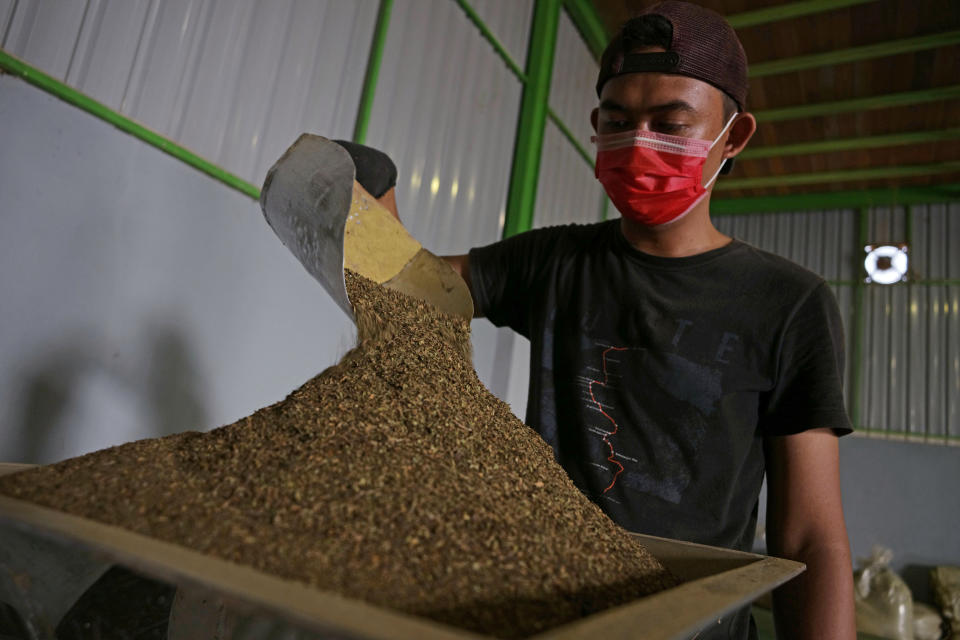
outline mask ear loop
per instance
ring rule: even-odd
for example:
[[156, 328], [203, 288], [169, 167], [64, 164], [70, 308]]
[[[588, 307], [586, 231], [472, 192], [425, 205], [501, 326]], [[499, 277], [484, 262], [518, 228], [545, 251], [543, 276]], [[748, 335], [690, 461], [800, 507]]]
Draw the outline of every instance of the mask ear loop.
[[[712, 150], [713, 147], [727, 131], [736, 117], [740, 112], [735, 112], [728, 121], [721, 132], [718, 135], [711, 144], [710, 149]], [[720, 166], [709, 181], [704, 185], [704, 189], [709, 188], [712, 183], [716, 180], [723, 168], [726, 161], [725, 158], [720, 164]]]

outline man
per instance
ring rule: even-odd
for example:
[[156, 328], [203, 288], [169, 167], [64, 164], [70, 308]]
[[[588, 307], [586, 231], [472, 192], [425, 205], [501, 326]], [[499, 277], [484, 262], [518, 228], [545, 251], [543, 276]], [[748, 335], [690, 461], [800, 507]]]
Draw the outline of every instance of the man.
[[[835, 300], [823, 279], [788, 261], [723, 235], [710, 223], [709, 204], [715, 177], [745, 146], [757, 127], [754, 117], [745, 111], [747, 60], [733, 29], [718, 14], [689, 3], [668, 1], [627, 22], [603, 54], [597, 90], [600, 104], [590, 115], [597, 137], [597, 175], [622, 218], [602, 223], [537, 229], [447, 260], [470, 285], [478, 315], [514, 329], [531, 340], [531, 372], [526, 422], [543, 436], [577, 485], [619, 524], [633, 531], [744, 550], [752, 548], [763, 473], [768, 479], [767, 544], [769, 553], [807, 563], [807, 572], [773, 593], [779, 638], [854, 638], [853, 591], [849, 546], [841, 507], [837, 437], [851, 431], [842, 401], [843, 335]], [[753, 638], [757, 634], [747, 608], [702, 631], [697, 638]]]

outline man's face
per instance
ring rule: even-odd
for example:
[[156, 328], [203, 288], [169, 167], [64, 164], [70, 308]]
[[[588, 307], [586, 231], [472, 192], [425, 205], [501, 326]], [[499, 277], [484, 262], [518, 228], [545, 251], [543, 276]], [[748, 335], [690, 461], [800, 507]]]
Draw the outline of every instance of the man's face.
[[[723, 94], [719, 89], [705, 82], [687, 76], [648, 72], [627, 74], [611, 78], [603, 86], [599, 108], [591, 115], [595, 130], [601, 135], [639, 129], [659, 133], [712, 141], [725, 126]], [[710, 152], [705, 166], [716, 170], [722, 160], [723, 146], [722, 139]], [[659, 48], [648, 48], [640, 52], [663, 51]]]

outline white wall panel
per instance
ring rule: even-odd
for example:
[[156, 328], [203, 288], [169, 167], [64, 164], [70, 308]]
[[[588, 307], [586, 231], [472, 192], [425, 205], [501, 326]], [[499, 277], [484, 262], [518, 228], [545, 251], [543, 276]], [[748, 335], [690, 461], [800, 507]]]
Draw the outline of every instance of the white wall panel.
[[281, 398], [337, 360], [353, 342], [350, 321], [269, 230], [257, 203], [154, 148], [12, 76], [0, 77], [0, 291], [0, 460], [44, 463], [125, 441], [229, 423]]
[[270, 0], [92, 0], [68, 2], [49, 0], [21, 0], [0, 8], [2, 47], [90, 96], [168, 136], [206, 158], [258, 185], [272, 163], [300, 132], [309, 131], [332, 137], [350, 138], [354, 126], [378, 5], [377, 0]]
[[[458, 6], [449, 0], [402, 0], [394, 3], [367, 141], [391, 155], [398, 167], [397, 199], [400, 216], [415, 237], [436, 253], [463, 252], [472, 247], [495, 241], [501, 236], [516, 125], [522, 87]], [[527, 3], [501, 3], [516, 10], [518, 22], [524, 21], [528, 7]]]
[[17, 0], [14, 4], [13, 11], [3, 32], [4, 40], [0, 45], [5, 49], [39, 67], [47, 73], [61, 79], [66, 77], [74, 58], [77, 41], [89, 8], [89, 2], [63, 2], [32, 0]]
[[534, 0], [470, 0], [471, 5], [491, 32], [507, 51], [514, 62], [523, 70], [526, 65], [527, 52]]
[[17, 0], [0, 0], [0, 42], [2, 42], [12, 19], [13, 13]]

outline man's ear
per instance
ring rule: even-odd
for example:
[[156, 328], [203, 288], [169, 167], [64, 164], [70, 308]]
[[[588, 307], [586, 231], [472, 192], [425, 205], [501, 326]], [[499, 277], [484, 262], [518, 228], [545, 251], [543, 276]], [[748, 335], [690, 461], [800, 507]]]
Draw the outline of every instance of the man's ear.
[[723, 156], [724, 159], [733, 158], [741, 152], [756, 131], [757, 125], [755, 118], [752, 113], [746, 112], [737, 116], [730, 129], [730, 133], [725, 144]]
[[590, 117], [591, 123], [595, 133], [597, 132], [598, 120], [598, 115], [599, 109], [596, 107], [592, 109]]

